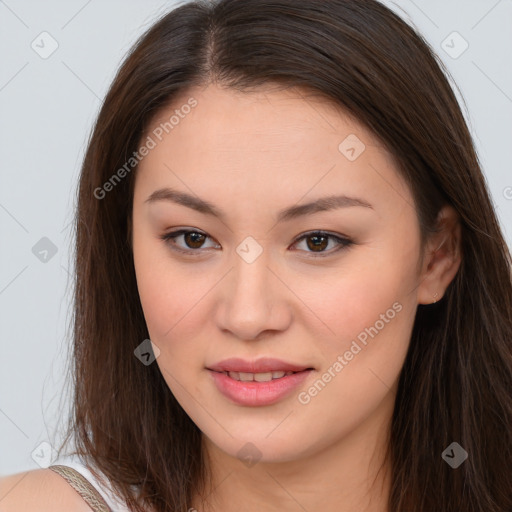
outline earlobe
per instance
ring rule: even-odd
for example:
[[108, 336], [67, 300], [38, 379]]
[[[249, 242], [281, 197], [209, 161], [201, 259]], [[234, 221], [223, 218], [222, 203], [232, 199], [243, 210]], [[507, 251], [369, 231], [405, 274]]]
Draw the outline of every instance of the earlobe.
[[417, 291], [418, 304], [432, 304], [441, 300], [448, 286], [455, 276], [460, 266], [461, 260], [461, 230], [460, 217], [453, 207], [446, 205], [441, 210], [438, 217], [438, 224], [439, 230], [431, 236], [425, 247], [424, 262]]

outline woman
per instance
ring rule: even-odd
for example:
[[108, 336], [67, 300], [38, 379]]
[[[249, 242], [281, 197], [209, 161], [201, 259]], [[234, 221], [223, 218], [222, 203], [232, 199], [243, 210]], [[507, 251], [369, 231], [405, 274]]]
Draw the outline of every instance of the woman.
[[[510, 258], [465, 121], [440, 64], [426, 42], [391, 11], [376, 1], [223, 0], [187, 3], [166, 15], [141, 38], [119, 71], [101, 109], [82, 167], [77, 212], [75, 324], [74, 338], [75, 402], [67, 440], [73, 437], [80, 460], [61, 459], [41, 476], [77, 509], [117, 509], [164, 511], [299, 510], [391, 512], [464, 511], [504, 512], [512, 510], [512, 396], [512, 291]], [[36, 482], [30, 476], [13, 495], [36, 496]], [[67, 484], [66, 479], [89, 501], [87, 505]]]

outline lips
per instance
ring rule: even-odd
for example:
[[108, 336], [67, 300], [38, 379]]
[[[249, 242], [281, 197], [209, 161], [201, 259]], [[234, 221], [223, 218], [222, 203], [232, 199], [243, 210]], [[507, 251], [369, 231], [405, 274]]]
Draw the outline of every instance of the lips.
[[[299, 387], [305, 384], [314, 372], [312, 369], [286, 373], [284, 376], [269, 379], [275, 372], [254, 373], [254, 374], [239, 372], [241, 373], [221, 371], [217, 371], [209, 369], [208, 371], [218, 391], [233, 403], [240, 406], [253, 407], [266, 406], [274, 404], [290, 396]], [[253, 377], [255, 380], [245, 380], [249, 377]], [[301, 366], [291, 365], [297, 369]], [[235, 377], [243, 377], [239, 380]]]
[[254, 361], [250, 361], [239, 358], [229, 358], [207, 367], [207, 369], [217, 372], [235, 372], [250, 373], [254, 374], [258, 373], [277, 372], [281, 371], [288, 372], [302, 372], [300, 371], [315, 369], [310, 366], [297, 364], [288, 362], [274, 358], [262, 358]]

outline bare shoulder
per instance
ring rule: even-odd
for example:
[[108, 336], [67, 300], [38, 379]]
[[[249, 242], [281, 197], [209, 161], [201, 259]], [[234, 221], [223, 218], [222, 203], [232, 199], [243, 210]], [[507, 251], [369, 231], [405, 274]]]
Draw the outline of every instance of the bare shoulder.
[[0, 512], [17, 512], [21, 511], [32, 512], [91, 512], [90, 508], [78, 493], [60, 475], [49, 469], [37, 469], [0, 477]]

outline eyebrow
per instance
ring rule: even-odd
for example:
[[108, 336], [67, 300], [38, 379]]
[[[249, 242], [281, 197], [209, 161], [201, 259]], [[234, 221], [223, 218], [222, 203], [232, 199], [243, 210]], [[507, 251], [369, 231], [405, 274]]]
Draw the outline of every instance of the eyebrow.
[[[373, 209], [372, 205], [362, 199], [343, 195], [330, 195], [305, 204], [288, 207], [279, 211], [277, 217], [277, 222], [289, 221], [306, 215], [348, 207], [363, 207]], [[216, 217], [224, 221], [226, 220], [226, 214], [216, 206], [211, 203], [196, 196], [170, 188], [162, 188], [155, 191], [146, 199], [145, 203], [153, 203], [159, 201], [169, 201], [192, 209], [204, 214]]]

